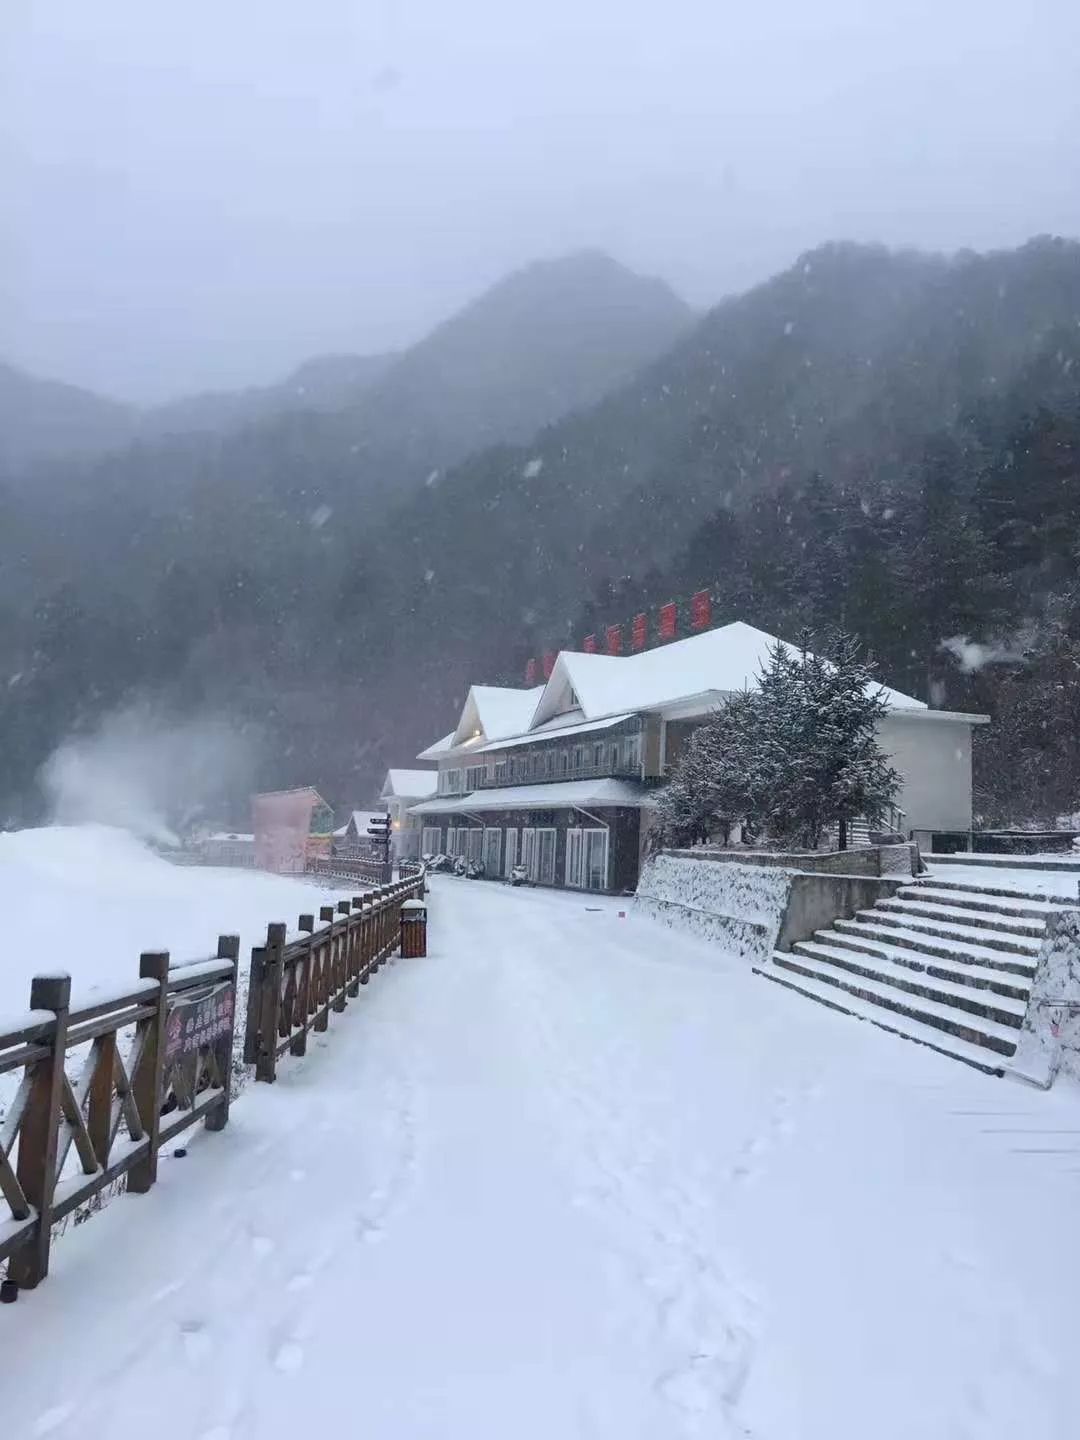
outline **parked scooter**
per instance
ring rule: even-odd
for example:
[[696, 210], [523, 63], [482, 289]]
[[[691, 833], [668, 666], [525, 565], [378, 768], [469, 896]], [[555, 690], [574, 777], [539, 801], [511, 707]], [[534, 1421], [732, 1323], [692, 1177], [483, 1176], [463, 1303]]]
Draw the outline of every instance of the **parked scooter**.
[[484, 878], [485, 868], [483, 860], [470, 860], [467, 865], [466, 872], [467, 878], [474, 879]]
[[516, 864], [512, 866], [509, 877], [509, 882], [511, 886], [519, 886], [527, 883], [527, 871], [524, 864]]
[[459, 855], [454, 858], [453, 863], [453, 875], [460, 877], [465, 877], [468, 870], [468, 862], [464, 856]]

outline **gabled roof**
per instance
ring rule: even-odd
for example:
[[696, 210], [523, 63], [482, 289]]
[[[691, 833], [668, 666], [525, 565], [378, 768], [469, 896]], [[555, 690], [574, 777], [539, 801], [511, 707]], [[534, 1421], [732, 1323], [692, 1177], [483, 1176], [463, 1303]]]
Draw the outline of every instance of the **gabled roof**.
[[[623, 657], [564, 651], [560, 654], [534, 714], [530, 729], [535, 729], [569, 708], [577, 708], [590, 720], [625, 712], [663, 709], [681, 701], [723, 695], [755, 687], [759, 673], [768, 661], [769, 650], [778, 643], [776, 638], [741, 621], [648, 651]], [[891, 709], [926, 710], [925, 703], [882, 685], [881, 690]], [[793, 656], [797, 648], [781, 641]]]
[[457, 726], [450, 742], [454, 748], [476, 743], [498, 740], [523, 733], [529, 728], [537, 704], [545, 687], [539, 686], [528, 689], [475, 685], [470, 689]]
[[435, 759], [453, 749], [454, 732], [451, 731], [418, 754], [416, 758], [420, 760]]
[[350, 817], [345, 825], [332, 831], [334, 838], [343, 838], [347, 833], [351, 824], [356, 831], [358, 835], [366, 835], [368, 826], [375, 817], [386, 818], [386, 812], [382, 810], [376, 811], [363, 811], [355, 810], [350, 813]]
[[410, 798], [422, 799], [434, 794], [438, 784], [438, 775], [436, 770], [427, 770], [392, 768], [388, 770], [379, 798]]

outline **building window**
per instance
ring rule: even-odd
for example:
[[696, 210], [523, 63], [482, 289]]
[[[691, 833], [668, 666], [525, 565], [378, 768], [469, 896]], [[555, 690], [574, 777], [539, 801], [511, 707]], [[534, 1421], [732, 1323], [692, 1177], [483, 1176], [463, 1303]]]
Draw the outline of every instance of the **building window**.
[[573, 768], [575, 771], [580, 770], [584, 767], [584, 756], [585, 752], [582, 744], [574, 747], [572, 754], [573, 762]]
[[485, 773], [485, 765], [467, 767], [465, 774], [466, 790], [471, 791], [481, 787], [484, 781]]
[[641, 765], [641, 734], [637, 734], [625, 736], [624, 747], [625, 763], [628, 768], [635, 768]]
[[422, 832], [421, 855], [434, 855], [440, 853], [440, 842], [441, 832], [439, 827], [424, 827]]
[[498, 828], [490, 827], [483, 831], [483, 861], [486, 876], [494, 878], [499, 874], [502, 830]]
[[507, 779], [508, 767], [506, 761], [502, 761], [496, 764], [495, 771], [495, 779], [497, 784], [505, 784]]
[[603, 764], [604, 746], [602, 742], [596, 742], [593, 747], [593, 766], [598, 770], [602, 768]]
[[455, 768], [440, 772], [440, 793], [447, 794], [454, 794], [461, 793], [462, 787], [462, 772], [460, 768]]
[[608, 832], [606, 828], [575, 829], [567, 831], [565, 870], [565, 882], [568, 887], [591, 890], [606, 890], [608, 886]]
[[507, 828], [504, 856], [504, 875], [508, 879], [517, 861], [517, 851], [518, 831], [516, 827]]
[[553, 750], [547, 749], [544, 755], [544, 775], [549, 778], [554, 776], [555, 770], [555, 754]]
[[534, 865], [536, 833], [535, 829], [527, 827], [521, 830], [521, 853], [520, 862], [525, 868], [527, 876], [530, 880], [536, 880]]
[[569, 773], [569, 767], [570, 759], [568, 749], [562, 749], [558, 752], [559, 756], [559, 773], [564, 776]]
[[482, 856], [484, 832], [479, 826], [467, 830], [467, 856], [470, 861], [480, 862]]

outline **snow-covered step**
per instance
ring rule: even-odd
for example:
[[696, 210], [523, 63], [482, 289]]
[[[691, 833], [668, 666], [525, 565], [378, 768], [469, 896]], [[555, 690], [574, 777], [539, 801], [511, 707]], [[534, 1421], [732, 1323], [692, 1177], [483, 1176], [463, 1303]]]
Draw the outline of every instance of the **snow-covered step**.
[[927, 881], [918, 881], [900, 888], [896, 895], [901, 898], [945, 904], [973, 912], [987, 912], [1011, 917], [1047, 920], [1053, 914], [1063, 908], [1077, 908], [1077, 901], [1037, 894], [1007, 890], [1000, 888], [973, 887], [958, 881], [935, 879]]
[[908, 994], [886, 981], [878, 981], [854, 975], [827, 962], [800, 955], [774, 952], [771, 963], [775, 967], [835, 988], [866, 1002], [949, 1034], [971, 1045], [981, 1047], [1007, 1057], [1014, 1055], [1018, 1037], [1016, 1028], [971, 1015], [954, 1005]]
[[[993, 965], [1007, 959], [1013, 962], [1007, 968], [1024, 963], [1024, 973], [1028, 973], [1034, 966], [1036, 955], [1017, 941], [1016, 948], [1007, 943], [984, 943], [952, 937], [948, 938], [936, 936], [928, 932], [896, 924], [894, 917], [889, 917], [893, 924], [872, 912], [866, 912], [875, 916], [874, 920], [838, 919], [833, 928], [842, 932], [912, 949], [924, 954], [933, 955], [946, 959], [967, 959], [969, 963]], [[990, 936], [989, 941], [994, 942], [996, 937]]]
[[944, 959], [904, 948], [867, 940], [830, 929], [822, 929], [809, 940], [798, 942], [794, 948], [803, 945], [826, 946], [837, 952], [854, 956], [863, 963], [869, 962], [871, 966], [883, 962], [956, 985], [1026, 1003], [1030, 993], [1034, 970], [1028, 970], [1021, 974], [990, 967], [968, 964], [961, 960]]
[[828, 937], [828, 943], [892, 959], [905, 956], [915, 965], [940, 965], [995, 974], [1006, 984], [1020, 986], [1029, 992], [1037, 962], [1034, 957], [1026, 958], [1006, 952], [988, 951], [982, 959], [970, 953], [968, 947], [953, 946], [945, 953], [891, 943], [897, 930], [882, 930], [882, 940], [838, 929], [834, 927], [817, 931], [815, 938]]
[[966, 852], [957, 854], [946, 854], [930, 853], [922, 856], [928, 866], [973, 867], [992, 869], [1030, 871], [1072, 874], [1080, 880], [1080, 861], [1067, 855], [1044, 857], [1037, 857], [1017, 855], [999, 855]]
[[943, 907], [922, 907], [905, 901], [883, 900], [870, 909], [856, 912], [859, 919], [871, 918], [874, 923], [892, 924], [910, 930], [946, 939], [972, 943], [1032, 956], [1037, 955], [1045, 930], [1045, 923], [1036, 921], [1014, 921], [1001, 918], [997, 925], [988, 916], [972, 923], [964, 913], [951, 910], [942, 913]]
[[1005, 996], [985, 985], [981, 987], [969, 982], [971, 978], [960, 973], [956, 979], [934, 973], [929, 969], [920, 969], [903, 958], [889, 959], [830, 944], [820, 940], [798, 942], [794, 947], [794, 953], [875, 982], [891, 986], [907, 994], [951, 1006], [998, 1025], [1020, 1029], [1027, 1006], [1027, 993]]
[[853, 994], [805, 974], [798, 974], [771, 963], [765, 966], [754, 966], [754, 973], [842, 1013], [870, 1023], [883, 1030], [929, 1048], [947, 1057], [958, 1060], [990, 1075], [1002, 1076], [1006, 1066], [983, 1047], [946, 1034], [936, 1027], [911, 1018], [904, 1018], [869, 1001], [864, 1001]]

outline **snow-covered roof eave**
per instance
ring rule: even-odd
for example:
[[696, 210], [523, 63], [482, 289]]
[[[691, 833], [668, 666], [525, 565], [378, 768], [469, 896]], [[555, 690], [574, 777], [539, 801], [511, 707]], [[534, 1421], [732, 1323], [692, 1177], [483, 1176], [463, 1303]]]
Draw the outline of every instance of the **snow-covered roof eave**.
[[887, 718], [922, 721], [942, 721], [951, 723], [975, 725], [986, 725], [991, 723], [991, 717], [985, 714], [947, 711], [926, 706], [919, 708], [906, 706], [890, 705], [887, 714]]
[[647, 792], [633, 782], [611, 778], [595, 780], [554, 782], [479, 790], [460, 796], [442, 797], [410, 807], [409, 813], [414, 815], [469, 814], [488, 811], [593, 808], [642, 808], [648, 805]]

